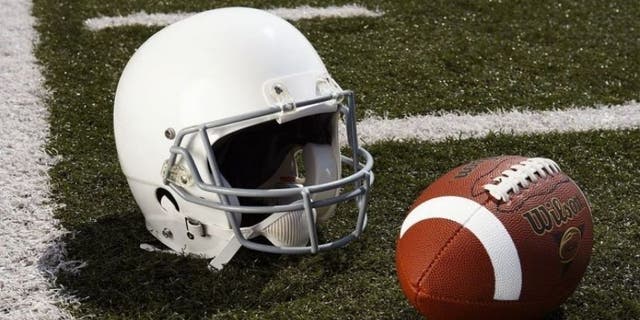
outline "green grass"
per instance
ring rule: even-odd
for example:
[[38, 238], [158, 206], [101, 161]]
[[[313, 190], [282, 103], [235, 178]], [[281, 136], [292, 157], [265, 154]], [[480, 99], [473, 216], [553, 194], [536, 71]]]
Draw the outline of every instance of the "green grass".
[[[144, 252], [137, 245], [151, 240], [118, 166], [112, 128], [112, 101], [119, 74], [132, 52], [158, 28], [131, 27], [93, 32], [81, 28], [83, 19], [100, 15], [126, 14], [143, 9], [151, 13], [210, 9], [210, 2], [175, 3], [152, 1], [70, 1], [36, 0], [34, 10], [39, 21], [40, 43], [36, 56], [42, 62], [50, 97], [52, 136], [48, 149], [64, 158], [51, 172], [57, 200], [67, 205], [55, 213], [74, 234], [67, 239], [69, 258], [89, 262], [78, 275], [61, 274], [59, 284], [84, 300], [73, 312], [80, 317], [92, 314], [104, 319], [212, 318], [243, 319], [419, 319], [403, 297], [396, 280], [393, 261], [396, 236], [407, 209], [419, 191], [454, 166], [481, 157], [500, 154], [553, 157], [581, 185], [593, 204], [596, 238], [593, 259], [582, 285], [559, 314], [566, 319], [640, 319], [640, 130], [540, 135], [524, 137], [491, 136], [481, 140], [449, 141], [436, 144], [411, 142], [378, 144], [369, 147], [376, 158], [376, 183], [371, 201], [369, 226], [363, 238], [344, 249], [314, 256], [277, 256], [242, 250], [221, 273], [209, 273], [205, 261]], [[426, 2], [370, 1], [366, 5], [387, 12], [381, 19], [315, 20], [296, 23], [314, 44], [340, 84], [357, 92], [361, 109], [393, 117], [444, 110], [475, 112], [515, 107], [543, 109], [622, 102], [638, 98], [640, 90], [639, 5], [634, 1], [606, 2], [593, 0], [576, 2], [519, 2], [456, 1]], [[272, 6], [341, 4], [349, 1], [273, 1]], [[258, 6], [262, 3], [221, 1], [215, 5], [241, 4]]]
[[[640, 98], [640, 44], [637, 40], [637, 32], [640, 28], [640, 6], [634, 1], [592, 1], [362, 1], [367, 7], [380, 9], [386, 13], [382, 19], [359, 18], [336, 20], [314, 20], [295, 23], [311, 40], [340, 84], [356, 91], [368, 110], [394, 117], [409, 114], [422, 114], [438, 110], [476, 112], [516, 107], [520, 108], [545, 109], [620, 103]], [[97, 57], [67, 55], [62, 58], [87, 63], [98, 61], [117, 68], [108, 76], [116, 77], [120, 68], [133, 50], [155, 31], [148, 28], [125, 28], [93, 34], [81, 28], [81, 20], [101, 15], [125, 14], [141, 10], [152, 12], [194, 11], [211, 9], [211, 3], [204, 1], [176, 2], [140, 1], [89, 1], [67, 4], [41, 0], [36, 10], [43, 20], [42, 30], [62, 39], [50, 39], [61, 44], [54, 52], [81, 51], [90, 55], [93, 48], [104, 46], [106, 50], [94, 51]], [[326, 1], [302, 1], [270, 1], [269, 7], [307, 4], [327, 5]], [[216, 6], [234, 5], [265, 7], [262, 1], [217, 1]], [[351, 2], [340, 0], [328, 4], [341, 4]], [[68, 44], [58, 42], [66, 38]]]
[[[78, 275], [62, 275], [60, 282], [81, 297], [88, 297], [77, 312], [81, 314], [98, 314], [107, 318], [195, 318], [215, 315], [220, 318], [263, 319], [398, 319], [419, 318], [405, 301], [398, 287], [393, 264], [395, 240], [407, 208], [420, 190], [451, 167], [472, 159], [498, 154], [520, 154], [530, 156], [549, 156], [557, 160], [568, 174], [578, 181], [593, 204], [596, 241], [592, 263], [581, 287], [565, 306], [568, 319], [628, 319], [640, 317], [638, 306], [640, 289], [638, 256], [640, 252], [639, 206], [635, 200], [640, 196], [640, 179], [637, 175], [640, 131], [631, 131], [523, 137], [497, 136], [481, 140], [435, 144], [408, 143], [375, 145], [370, 148], [377, 160], [376, 185], [371, 202], [369, 227], [363, 238], [344, 249], [314, 256], [293, 257], [269, 255], [244, 250], [220, 273], [211, 273], [206, 270], [206, 261], [147, 253], [136, 248], [140, 241], [151, 241], [134, 206], [112, 207], [114, 213], [74, 225], [77, 235], [67, 243], [72, 258], [86, 260], [90, 264]], [[90, 194], [83, 194], [83, 207], [66, 208], [89, 218], [97, 205]], [[625, 186], [616, 186], [623, 180]]]

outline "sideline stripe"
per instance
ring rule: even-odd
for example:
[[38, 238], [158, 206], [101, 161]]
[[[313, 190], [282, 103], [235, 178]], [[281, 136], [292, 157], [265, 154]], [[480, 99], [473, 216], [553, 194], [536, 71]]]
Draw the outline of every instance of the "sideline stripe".
[[31, 1], [0, 0], [0, 89], [0, 158], [3, 162], [0, 166], [0, 319], [72, 319], [71, 314], [57, 307], [77, 303], [76, 299], [51, 286], [59, 269], [72, 270], [83, 265], [75, 261], [62, 261], [65, 253], [64, 244], [58, 240], [66, 231], [62, 230], [53, 214], [56, 204], [51, 202], [48, 169], [58, 160], [45, 153], [44, 148], [49, 136], [48, 111], [42, 100], [46, 93], [42, 86], [43, 79], [33, 53], [33, 45], [37, 40], [37, 34], [33, 27], [35, 20], [31, 15]]
[[[578, 132], [602, 129], [610, 130], [640, 128], [640, 103], [633, 101], [621, 105], [607, 106], [600, 106], [593, 108], [577, 108], [547, 111], [498, 111], [489, 113], [473, 115], [461, 113], [443, 113], [432, 115], [413, 116], [396, 119], [388, 119], [376, 116], [365, 118], [357, 124], [358, 135], [362, 144], [370, 144], [385, 141], [400, 141], [413, 140], [435, 142], [440, 142], [449, 139], [458, 139], [481, 138], [493, 133], [520, 135], [556, 132]], [[341, 141], [346, 141], [346, 135], [343, 127], [341, 133]]]
[[[293, 8], [281, 8], [265, 9], [266, 11], [291, 21], [318, 18], [322, 19], [329, 18], [372, 17], [379, 17], [384, 13], [377, 10], [373, 11], [359, 5], [353, 4], [350, 5], [321, 7], [301, 6]], [[84, 21], [85, 27], [94, 31], [116, 27], [136, 25], [153, 26], [164, 26], [186, 18], [197, 13], [154, 13], [150, 14], [143, 11], [124, 16], [102, 17], [91, 18]]]

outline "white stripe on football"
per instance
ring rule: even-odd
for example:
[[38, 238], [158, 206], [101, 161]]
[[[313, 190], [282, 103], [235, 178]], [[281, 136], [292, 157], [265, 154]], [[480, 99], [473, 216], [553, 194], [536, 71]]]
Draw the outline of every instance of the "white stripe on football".
[[493, 268], [495, 282], [494, 300], [519, 300], [522, 284], [522, 272], [518, 253], [511, 237], [502, 223], [488, 210], [483, 206], [472, 200], [466, 198], [454, 196], [443, 196], [431, 199], [422, 203], [410, 212], [401, 226], [400, 238], [413, 226], [423, 220], [439, 218], [456, 222], [469, 231], [480, 241], [489, 257]]

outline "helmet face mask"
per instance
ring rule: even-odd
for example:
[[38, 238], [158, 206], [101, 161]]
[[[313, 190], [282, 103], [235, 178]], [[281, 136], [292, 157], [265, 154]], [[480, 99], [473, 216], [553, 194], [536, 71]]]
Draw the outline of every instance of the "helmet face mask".
[[[186, 19], [162, 30], [148, 40], [130, 60], [118, 84], [114, 112], [114, 126], [119, 159], [133, 194], [144, 215], [148, 230], [163, 243], [176, 252], [213, 258], [210, 267], [221, 269], [241, 246], [265, 252], [284, 254], [313, 253], [343, 246], [360, 235], [366, 224], [366, 209], [369, 190], [373, 180], [371, 155], [357, 144], [354, 94], [344, 91], [331, 79], [314, 49], [296, 29], [284, 20], [259, 10], [243, 8], [229, 8], [208, 11]], [[337, 240], [320, 243], [316, 225], [331, 218], [337, 204], [353, 200], [359, 210], [353, 231]], [[341, 115], [345, 121], [351, 158], [340, 155], [338, 128]], [[352, 166], [354, 173], [346, 177], [341, 176], [342, 164]], [[226, 78], [218, 73], [234, 66], [239, 72]], [[251, 241], [258, 236], [266, 238], [269, 243]], [[198, 63], [211, 67], [207, 72], [199, 68]], [[221, 25], [227, 28], [225, 34], [217, 30]], [[175, 42], [182, 42], [182, 47], [175, 48]], [[299, 165], [304, 166], [304, 173], [299, 172]], [[266, 34], [274, 39], [262, 39]], [[247, 53], [238, 57], [237, 52]]]

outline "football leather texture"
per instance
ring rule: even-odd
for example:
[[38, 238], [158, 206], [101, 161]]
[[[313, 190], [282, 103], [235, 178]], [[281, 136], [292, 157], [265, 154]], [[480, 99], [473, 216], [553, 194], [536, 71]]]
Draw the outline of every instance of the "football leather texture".
[[578, 186], [550, 159], [513, 156], [502, 156], [474, 161], [456, 168], [441, 177], [425, 189], [414, 203], [402, 226], [396, 249], [396, 267], [400, 285], [406, 297], [415, 308], [429, 319], [540, 319], [563, 303], [574, 291], [582, 278], [588, 265], [593, 245], [593, 228], [589, 203]]

